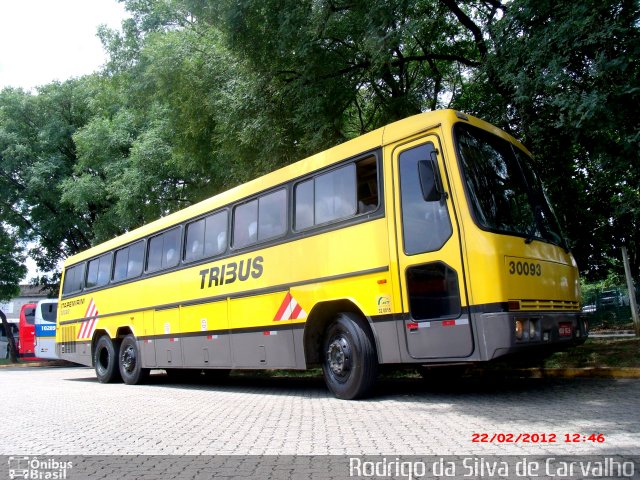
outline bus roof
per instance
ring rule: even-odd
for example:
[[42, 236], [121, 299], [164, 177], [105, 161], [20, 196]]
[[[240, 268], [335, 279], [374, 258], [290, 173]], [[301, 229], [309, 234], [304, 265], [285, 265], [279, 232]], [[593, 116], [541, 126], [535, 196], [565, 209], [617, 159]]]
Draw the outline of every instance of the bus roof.
[[524, 149], [518, 141], [493, 125], [471, 116], [448, 109], [422, 113], [397, 121], [296, 162], [237, 186], [190, 206], [158, 219], [70, 257], [65, 260], [64, 265], [67, 266], [96, 256], [190, 219], [207, 213], [244, 198], [279, 185], [317, 170], [357, 155], [383, 146], [444, 124], [450, 125], [462, 119], [481, 127], [516, 144]]

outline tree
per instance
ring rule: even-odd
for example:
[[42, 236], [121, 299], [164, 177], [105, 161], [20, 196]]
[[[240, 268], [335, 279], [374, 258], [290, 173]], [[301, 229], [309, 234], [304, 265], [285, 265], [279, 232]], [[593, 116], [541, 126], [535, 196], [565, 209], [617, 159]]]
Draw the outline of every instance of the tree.
[[29, 251], [41, 270], [48, 271], [53, 270], [61, 259], [88, 247], [90, 243], [91, 219], [89, 214], [78, 216], [61, 201], [60, 183], [70, 176], [76, 160], [76, 148], [71, 137], [75, 130], [87, 121], [87, 105], [90, 93], [83, 81], [76, 80], [63, 83], [54, 83], [40, 88], [36, 96], [18, 89], [4, 89], [0, 94], [0, 192], [0, 221], [13, 227], [16, 236], [22, 240], [31, 242], [37, 245]]
[[[14, 240], [0, 223], [0, 302], [9, 300], [18, 295], [20, 290], [19, 286], [20, 282], [26, 275], [27, 271], [21, 251], [15, 240]], [[11, 362], [15, 363], [17, 360], [17, 353], [16, 344], [10, 326], [7, 321], [5, 313], [0, 310], [0, 320], [8, 339], [8, 351]]]
[[[629, 249], [634, 276], [640, 277], [640, 137], [640, 118], [637, 113], [640, 102], [640, 5], [632, 0], [562, 2], [531, 0], [516, 0], [508, 4], [506, 15], [490, 29], [495, 47], [489, 56], [484, 72], [490, 72], [499, 84], [504, 112], [499, 122], [507, 125], [521, 136], [535, 154], [537, 163], [568, 234], [573, 241], [573, 249], [582, 270], [593, 278], [604, 278], [619, 256], [619, 247], [624, 244]], [[473, 109], [480, 112], [481, 103]]]
[[20, 288], [19, 289], [20, 282], [25, 276], [27, 272], [27, 268], [24, 264], [24, 257], [14, 238], [12, 238], [6, 230], [0, 224], [0, 302], [9, 300], [19, 294]]

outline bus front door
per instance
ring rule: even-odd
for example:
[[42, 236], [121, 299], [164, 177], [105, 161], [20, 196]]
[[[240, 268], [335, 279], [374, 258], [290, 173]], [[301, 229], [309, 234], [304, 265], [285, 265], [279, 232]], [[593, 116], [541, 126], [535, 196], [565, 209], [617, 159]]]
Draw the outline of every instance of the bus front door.
[[415, 359], [451, 359], [470, 356], [473, 351], [473, 338], [467, 309], [463, 308], [467, 303], [466, 299], [459, 233], [441, 148], [437, 136], [430, 135], [419, 140], [396, 147], [393, 154], [395, 194], [398, 267], [401, 288], [405, 337], [408, 354]]

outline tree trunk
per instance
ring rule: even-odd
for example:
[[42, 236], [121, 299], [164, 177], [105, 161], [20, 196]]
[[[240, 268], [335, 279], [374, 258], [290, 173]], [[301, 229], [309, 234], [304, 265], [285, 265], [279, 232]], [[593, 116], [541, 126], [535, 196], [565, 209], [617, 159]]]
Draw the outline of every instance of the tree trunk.
[[18, 361], [17, 357], [18, 355], [17, 349], [11, 326], [7, 321], [6, 315], [0, 309], [0, 318], [6, 334], [8, 341], [8, 346], [9, 358], [12, 363], [17, 363]]

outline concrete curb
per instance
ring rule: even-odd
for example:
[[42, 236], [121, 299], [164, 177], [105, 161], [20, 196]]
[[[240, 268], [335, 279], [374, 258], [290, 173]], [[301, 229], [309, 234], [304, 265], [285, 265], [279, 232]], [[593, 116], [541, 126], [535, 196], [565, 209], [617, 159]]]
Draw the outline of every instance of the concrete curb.
[[21, 361], [18, 363], [1, 364], [0, 369], [7, 368], [14, 368], [45, 367], [63, 367], [80, 366], [63, 360], [44, 360], [42, 361]]

